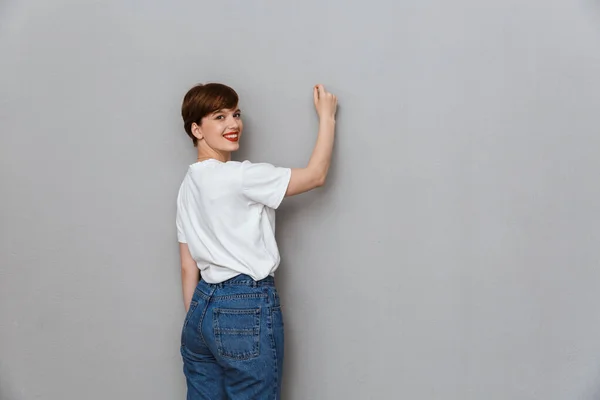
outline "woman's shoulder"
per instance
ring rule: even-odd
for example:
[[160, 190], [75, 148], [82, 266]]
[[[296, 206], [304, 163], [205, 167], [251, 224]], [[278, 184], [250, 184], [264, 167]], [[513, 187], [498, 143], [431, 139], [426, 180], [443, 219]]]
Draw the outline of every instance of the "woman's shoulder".
[[192, 176], [200, 176], [208, 174], [212, 176], [221, 174], [228, 175], [243, 175], [247, 173], [256, 173], [277, 168], [272, 164], [265, 162], [255, 162], [248, 160], [232, 161], [223, 162], [213, 159], [191, 164], [188, 170]]
[[271, 163], [265, 162], [259, 162], [247, 160], [242, 160], [240, 161], [229, 161], [224, 164], [225, 168], [229, 168], [233, 170], [238, 170], [245, 171], [251, 169], [270, 167], [275, 167]]
[[225, 162], [213, 159], [210, 159], [198, 162], [189, 165], [189, 171], [196, 172], [194, 171], [218, 170], [232, 170], [241, 168], [243, 162], [237, 161], [227, 161]]

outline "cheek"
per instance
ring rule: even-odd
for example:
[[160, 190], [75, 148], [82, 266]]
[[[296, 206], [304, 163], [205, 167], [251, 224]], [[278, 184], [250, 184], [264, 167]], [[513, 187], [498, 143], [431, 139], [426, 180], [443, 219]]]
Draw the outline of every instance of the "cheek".
[[211, 138], [212, 139], [213, 138], [220, 137], [223, 131], [223, 128], [219, 125], [221, 124], [211, 124], [210, 129], [207, 130], [207, 136]]

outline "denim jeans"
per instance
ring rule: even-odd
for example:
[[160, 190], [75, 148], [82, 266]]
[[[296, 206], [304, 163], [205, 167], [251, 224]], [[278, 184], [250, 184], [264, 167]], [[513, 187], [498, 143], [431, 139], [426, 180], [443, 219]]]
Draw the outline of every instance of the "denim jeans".
[[210, 284], [201, 280], [196, 288], [187, 314], [184, 321], [181, 338], [181, 349], [187, 386], [187, 400], [216, 400], [227, 399], [244, 400], [257, 399], [264, 400], [280, 398], [284, 345], [283, 320], [278, 294], [272, 276], [260, 281], [255, 281], [247, 275], [239, 275], [220, 284]]

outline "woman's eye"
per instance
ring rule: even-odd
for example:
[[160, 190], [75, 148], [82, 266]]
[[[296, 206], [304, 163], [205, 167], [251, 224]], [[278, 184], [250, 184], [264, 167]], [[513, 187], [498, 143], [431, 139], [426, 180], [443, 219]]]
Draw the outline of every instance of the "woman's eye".
[[217, 117], [216, 115], [216, 119], [223, 119], [223, 116], [222, 115], [218, 115]]
[[241, 113], [235, 113], [234, 116], [236, 118], [240, 118], [241, 117]]

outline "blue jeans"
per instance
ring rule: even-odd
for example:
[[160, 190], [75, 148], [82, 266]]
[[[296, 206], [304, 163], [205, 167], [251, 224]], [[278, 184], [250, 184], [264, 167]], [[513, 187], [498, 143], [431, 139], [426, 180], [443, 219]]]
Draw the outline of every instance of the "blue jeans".
[[247, 275], [239, 275], [220, 284], [209, 284], [201, 279], [195, 291], [187, 314], [184, 321], [181, 338], [181, 349], [187, 386], [187, 400], [216, 400], [227, 399], [244, 400], [257, 399], [264, 400], [280, 398], [284, 345], [283, 319], [278, 295], [272, 276], [257, 282]]

